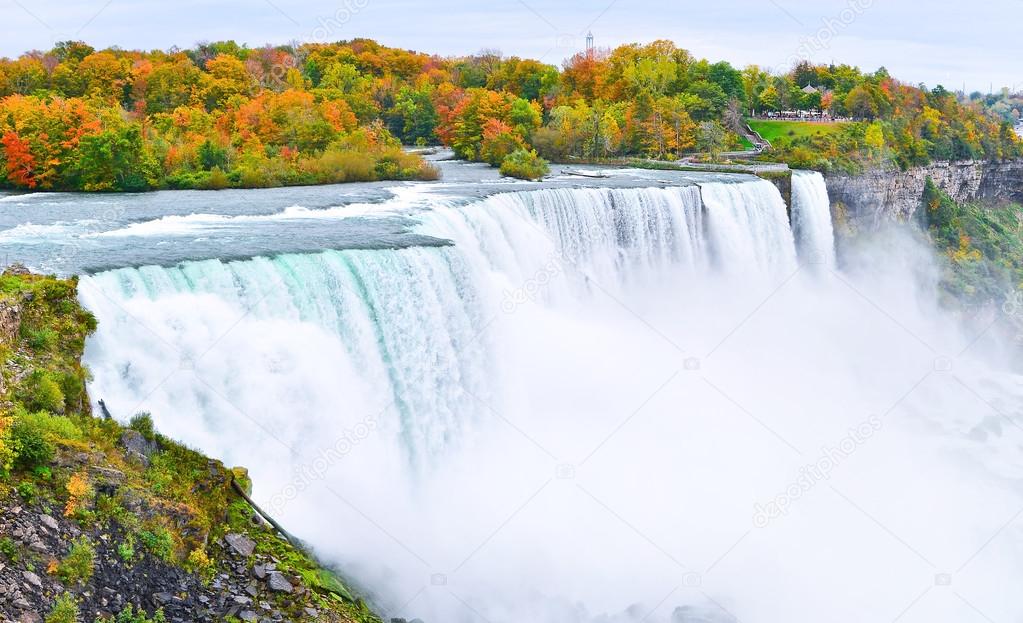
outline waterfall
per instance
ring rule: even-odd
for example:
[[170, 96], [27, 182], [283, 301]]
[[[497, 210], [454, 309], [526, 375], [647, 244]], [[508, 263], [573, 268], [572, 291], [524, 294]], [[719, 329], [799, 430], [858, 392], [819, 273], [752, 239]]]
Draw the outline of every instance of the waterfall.
[[[334, 251], [234, 261], [212, 260], [114, 270], [81, 278], [81, 296], [101, 327], [87, 345], [91, 397], [104, 399], [119, 419], [147, 409], [162, 432], [252, 472], [257, 502], [361, 584], [383, 615], [438, 621], [573, 623], [612, 622], [881, 620], [894, 618], [936, 573], [911, 554], [894, 556], [892, 540], [833, 491], [837, 490], [943, 565], [957, 566], [1023, 504], [1011, 484], [1023, 473], [1016, 458], [1020, 437], [956, 384], [932, 373], [936, 352], [960, 353], [968, 342], [923, 299], [905, 244], [881, 244], [869, 257], [889, 273], [804, 275], [797, 271], [797, 247], [780, 194], [770, 182], [739, 179], [685, 187], [548, 189], [500, 194], [458, 206], [443, 202], [413, 215], [422, 233], [452, 241], [445, 247]], [[1003, 586], [990, 578], [1022, 579], [1015, 535], [991, 548], [955, 581], [1000, 621], [1023, 617], [1023, 609], [998, 601]], [[764, 526], [759, 508], [774, 508], [813, 469], [833, 458], [826, 482], [814, 482]], [[943, 623], [968, 616], [961, 603], [920, 601], [913, 614]], [[1007, 410], [1020, 399], [1006, 379], [988, 374], [983, 387], [1000, 389], [991, 403]], [[969, 362], [957, 360], [956, 377], [981, 388]], [[799, 214], [825, 214], [801, 194]], [[881, 261], [897, 245], [901, 262]], [[800, 194], [817, 183], [799, 176]], [[847, 603], [851, 585], [862, 599]]]
[[830, 201], [825, 180], [819, 172], [795, 171], [792, 178], [792, 226], [800, 255], [808, 263], [835, 266], [835, 244]]

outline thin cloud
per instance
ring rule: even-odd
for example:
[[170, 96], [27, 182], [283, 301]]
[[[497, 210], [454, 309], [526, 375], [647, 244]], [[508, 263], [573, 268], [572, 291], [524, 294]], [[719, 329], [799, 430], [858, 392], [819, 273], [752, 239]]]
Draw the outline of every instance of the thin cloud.
[[[584, 45], [581, 33], [591, 26], [601, 47], [667, 38], [703, 57], [727, 60], [739, 66], [751, 63], [785, 69], [803, 40], [841, 21], [828, 46], [809, 55], [816, 62], [847, 62], [871, 71], [882, 65], [904, 81], [980, 90], [1023, 81], [1017, 58], [1015, 25], [1021, 8], [1018, 0], [996, 0], [968, 6], [949, 0], [936, 0], [926, 5], [927, 22], [920, 20], [921, 6], [877, 0], [779, 0], [775, 3], [756, 3], [722, 0], [711, 5], [634, 0], [609, 4], [607, 0], [551, 0], [541, 3], [502, 0], [483, 6], [463, 0], [438, 0], [432, 4], [399, 0], [315, 0], [299, 4], [229, 1], [187, 0], [171, 5], [153, 0], [116, 0], [79, 35], [96, 47], [149, 48], [188, 47], [201, 40], [233, 39], [253, 46], [307, 39], [317, 26], [351, 2], [361, 7], [335, 35], [337, 39], [371, 37], [389, 45], [445, 55], [469, 54], [484, 48], [499, 48], [503, 53], [543, 59], [556, 64]], [[11, 0], [0, 0], [7, 34], [0, 43], [0, 55], [15, 56], [30, 49], [46, 49], [62, 38], [72, 38], [104, 2], [100, 0], [32, 3], [32, 16]], [[852, 7], [859, 7], [853, 20], [844, 21]]]

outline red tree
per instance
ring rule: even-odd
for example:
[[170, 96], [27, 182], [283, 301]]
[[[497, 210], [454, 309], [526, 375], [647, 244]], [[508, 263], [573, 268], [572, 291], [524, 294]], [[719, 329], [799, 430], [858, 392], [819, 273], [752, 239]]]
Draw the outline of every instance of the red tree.
[[34, 177], [35, 159], [31, 153], [29, 144], [12, 131], [8, 131], [0, 141], [2, 145], [6, 162], [6, 174], [9, 181], [18, 186], [30, 188], [35, 188], [36, 184]]

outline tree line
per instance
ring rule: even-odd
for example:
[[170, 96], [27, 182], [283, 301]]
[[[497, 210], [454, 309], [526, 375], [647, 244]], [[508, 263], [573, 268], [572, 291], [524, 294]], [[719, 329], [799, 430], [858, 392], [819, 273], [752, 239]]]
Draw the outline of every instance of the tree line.
[[772, 156], [802, 167], [852, 170], [885, 162], [907, 167], [936, 160], [1019, 158], [1023, 149], [1008, 120], [980, 102], [962, 99], [940, 87], [932, 89], [900, 83], [883, 69], [868, 74], [848, 65], [820, 66], [804, 63], [781, 75], [698, 58], [665, 40], [577, 54], [560, 67], [492, 52], [452, 58], [386, 47], [368, 39], [341, 42], [248, 48], [230, 41], [200, 44], [189, 50], [148, 51], [97, 50], [82, 42], [70, 41], [0, 62], [0, 186], [17, 189], [127, 191], [167, 188], [251, 187], [384, 179], [430, 179], [438, 171], [401, 145], [447, 145], [462, 158], [490, 163], [520, 177], [538, 177], [545, 169], [545, 160], [602, 159], [630, 156], [664, 159], [743, 146], [743, 120], [753, 112], [816, 108], [856, 120], [838, 131], [780, 141]]

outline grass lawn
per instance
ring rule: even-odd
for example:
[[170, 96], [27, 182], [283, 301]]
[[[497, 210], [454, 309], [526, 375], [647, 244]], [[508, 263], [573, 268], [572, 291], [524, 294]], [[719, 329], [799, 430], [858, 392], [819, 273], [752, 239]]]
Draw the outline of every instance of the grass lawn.
[[791, 139], [819, 134], [829, 134], [837, 131], [841, 125], [841, 122], [826, 123], [793, 121], [750, 120], [749, 125], [765, 139], [772, 143], [781, 138]]

